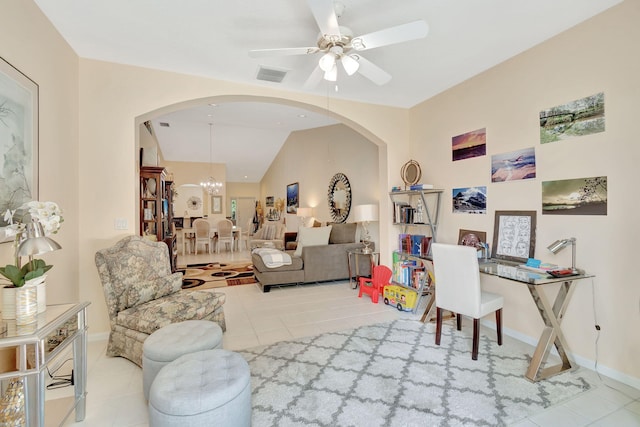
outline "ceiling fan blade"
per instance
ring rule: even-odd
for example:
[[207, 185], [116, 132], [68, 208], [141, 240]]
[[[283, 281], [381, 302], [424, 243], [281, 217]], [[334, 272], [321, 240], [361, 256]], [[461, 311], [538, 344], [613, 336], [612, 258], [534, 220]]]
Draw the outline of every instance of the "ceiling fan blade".
[[316, 66], [315, 68], [304, 84], [304, 88], [310, 89], [316, 87], [320, 82], [323, 78], [324, 72], [319, 66]]
[[356, 50], [361, 51], [403, 42], [426, 37], [428, 33], [429, 28], [426, 22], [422, 20], [412, 22], [392, 27], [360, 36], [354, 37], [351, 42], [352, 47]]
[[297, 48], [286, 48], [264, 49], [257, 49], [249, 51], [249, 56], [255, 58], [268, 57], [277, 56], [300, 55], [313, 54], [319, 51], [319, 47], [299, 47]]
[[308, 0], [308, 4], [322, 34], [323, 35], [331, 35], [340, 36], [340, 31], [334, 7], [333, 0]]
[[360, 55], [356, 54], [351, 54], [350, 57], [355, 60], [358, 61], [359, 65], [357, 72], [370, 80], [378, 85], [383, 85], [387, 83], [391, 80], [392, 76], [388, 73], [376, 65], [364, 58]]

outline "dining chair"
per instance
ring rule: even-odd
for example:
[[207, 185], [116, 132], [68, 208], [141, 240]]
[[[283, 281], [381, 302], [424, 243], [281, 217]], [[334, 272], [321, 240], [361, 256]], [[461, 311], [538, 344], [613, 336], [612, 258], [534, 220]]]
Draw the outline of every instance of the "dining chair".
[[[253, 235], [253, 218], [249, 218], [247, 221], [245, 228], [243, 228], [241, 233], [240, 236], [240, 245], [238, 246], [242, 246], [242, 242], [244, 242], [245, 248], [249, 249], [250, 244], [249, 242], [251, 238]], [[240, 247], [239, 250], [241, 249]]]
[[216, 250], [219, 254], [220, 250], [220, 245], [224, 243], [229, 245], [231, 252], [233, 252], [234, 243], [233, 230], [233, 221], [226, 219], [218, 221], [217, 226], [217, 237]]
[[193, 221], [193, 228], [195, 232], [195, 240], [194, 244], [195, 248], [195, 253], [197, 256], [198, 250], [198, 245], [201, 244], [205, 245], [210, 254], [212, 251], [210, 236], [210, 225], [207, 220], [202, 218], [198, 218]]
[[479, 320], [490, 313], [495, 312], [498, 345], [502, 345], [502, 310], [504, 302], [503, 296], [481, 290], [480, 275], [476, 248], [468, 246], [436, 243], [432, 243], [432, 250], [435, 279], [436, 323], [436, 334], [435, 341], [436, 345], [440, 345], [442, 329], [442, 311], [446, 310], [456, 314], [456, 322], [457, 330], [461, 331], [461, 316], [471, 317], [473, 321], [473, 336], [472, 359], [477, 361], [479, 342]]
[[359, 297], [362, 297], [363, 293], [369, 294], [373, 303], [378, 303], [379, 295], [383, 293], [384, 286], [388, 285], [392, 275], [392, 271], [386, 266], [382, 265], [378, 265], [373, 268], [372, 276], [371, 278], [363, 276], [359, 277]]

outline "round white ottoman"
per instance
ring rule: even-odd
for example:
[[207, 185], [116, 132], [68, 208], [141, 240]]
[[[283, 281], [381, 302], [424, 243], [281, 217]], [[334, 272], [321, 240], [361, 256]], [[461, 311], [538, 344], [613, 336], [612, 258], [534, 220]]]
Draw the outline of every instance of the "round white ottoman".
[[220, 426], [239, 427], [251, 427], [251, 399], [250, 370], [248, 364], [240, 354], [220, 349], [215, 349], [188, 354], [180, 357], [167, 365], [159, 372], [150, 389], [149, 406], [149, 426], [154, 427]]
[[159, 371], [166, 365], [183, 355], [204, 350], [222, 348], [222, 330], [217, 323], [205, 320], [189, 320], [164, 326], [150, 335], [143, 344], [143, 386], [145, 399], [149, 400], [149, 392], [151, 385]]

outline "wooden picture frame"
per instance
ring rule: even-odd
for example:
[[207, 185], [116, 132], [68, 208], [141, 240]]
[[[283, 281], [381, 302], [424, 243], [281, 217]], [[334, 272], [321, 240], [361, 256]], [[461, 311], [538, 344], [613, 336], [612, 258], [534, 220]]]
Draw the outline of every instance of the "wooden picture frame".
[[299, 206], [299, 184], [300, 183], [297, 182], [287, 185], [286, 192], [286, 212], [289, 214], [297, 214], [297, 210]]
[[486, 236], [486, 232], [482, 231], [469, 230], [465, 229], [459, 229], [458, 245], [462, 245], [475, 247], [478, 251], [482, 248], [477, 244], [482, 243], [487, 243]]
[[211, 198], [211, 213], [214, 214], [222, 214], [222, 196], [212, 195]]
[[1, 242], [7, 242], [14, 239], [5, 237], [4, 229], [8, 224], [4, 219], [4, 213], [9, 209], [13, 211], [27, 202], [38, 199], [38, 147], [39, 107], [38, 103], [39, 87], [36, 83], [9, 63], [0, 57], [0, 118], [3, 124], [0, 128], [0, 156], [3, 160], [5, 170], [11, 169], [15, 179], [5, 182], [0, 188], [0, 230]]
[[536, 211], [496, 211], [495, 215], [492, 254], [492, 258], [500, 259], [522, 263], [526, 263], [528, 258], [534, 258], [536, 234]]
[[274, 196], [266, 196], [265, 201], [265, 206], [268, 207], [274, 207]]

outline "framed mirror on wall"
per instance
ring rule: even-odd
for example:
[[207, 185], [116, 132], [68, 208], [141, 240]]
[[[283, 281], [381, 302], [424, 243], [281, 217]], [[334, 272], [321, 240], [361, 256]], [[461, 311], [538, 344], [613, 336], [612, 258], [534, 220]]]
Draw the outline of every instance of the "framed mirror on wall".
[[345, 222], [349, 214], [351, 206], [351, 188], [348, 178], [342, 173], [336, 173], [330, 181], [328, 191], [328, 202], [330, 213], [334, 222], [339, 223]]
[[421, 178], [421, 170], [420, 166], [418, 162], [413, 160], [409, 160], [408, 162], [404, 164], [401, 170], [401, 176], [406, 188], [419, 182]]

